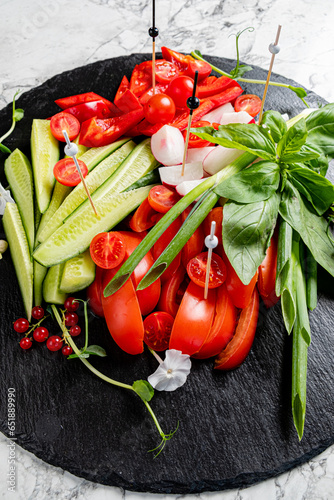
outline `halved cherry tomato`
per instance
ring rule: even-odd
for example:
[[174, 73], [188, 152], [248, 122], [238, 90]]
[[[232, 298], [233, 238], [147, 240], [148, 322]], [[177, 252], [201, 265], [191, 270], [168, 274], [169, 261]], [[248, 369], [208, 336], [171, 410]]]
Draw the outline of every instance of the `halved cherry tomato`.
[[258, 270], [248, 285], [244, 285], [233, 268], [224, 252], [223, 251], [223, 256], [225, 264], [227, 269], [226, 284], [227, 290], [234, 304], [238, 308], [243, 309], [247, 307], [251, 299], [258, 277]]
[[176, 316], [178, 310], [183, 297], [190, 280], [183, 265], [181, 264], [172, 276], [166, 281], [162, 285], [161, 292], [158, 304], [158, 309], [169, 313], [174, 317]]
[[203, 228], [205, 235], [206, 235], [210, 234], [212, 221], [216, 222], [215, 229], [215, 235], [218, 239], [218, 245], [222, 245], [222, 231], [223, 211], [223, 207], [214, 207], [209, 213], [203, 222]]
[[80, 104], [99, 100], [103, 100], [107, 106], [111, 109], [115, 106], [108, 100], [97, 94], [93, 92], [89, 92], [66, 97], [55, 100], [55, 102], [59, 107], [63, 109], [63, 110]]
[[188, 67], [187, 69], [187, 73], [190, 77], [194, 78], [196, 71], [198, 72], [198, 80], [200, 81], [204, 79], [209, 76], [212, 70], [210, 64], [204, 61], [197, 60], [191, 57], [189, 57]]
[[90, 254], [93, 261], [100, 267], [104, 269], [112, 269], [121, 264], [124, 259], [126, 251], [126, 244], [124, 239], [121, 234], [115, 231], [107, 232], [98, 233], [92, 240], [90, 246]]
[[187, 76], [179, 76], [172, 79], [166, 91], [166, 92], [173, 100], [177, 108], [187, 108], [187, 99], [191, 96], [193, 92], [194, 80]]
[[262, 102], [260, 98], [256, 95], [250, 94], [246, 94], [238, 97], [235, 102], [234, 107], [236, 112], [242, 111], [246, 111], [250, 116], [255, 117], [260, 111]]
[[158, 185], [151, 188], [148, 196], [148, 200], [152, 208], [158, 212], [165, 214], [179, 201], [180, 197], [177, 192], [173, 189], [163, 185]]
[[[153, 249], [153, 256], [156, 261], [158, 258], [176, 235], [180, 228], [182, 224], [182, 220], [180, 216], [173, 221], [155, 243]], [[179, 252], [161, 276], [161, 279], [163, 282], [169, 279], [176, 271], [179, 267], [181, 263], [181, 253]]]
[[230, 370], [239, 366], [246, 358], [252, 346], [256, 331], [259, 309], [259, 296], [257, 290], [254, 289], [249, 305], [241, 311], [241, 313], [234, 336], [223, 351], [218, 356], [215, 361], [215, 369], [226, 370]]
[[217, 296], [215, 308], [215, 314], [213, 324], [210, 330], [208, 337], [199, 351], [193, 356], [197, 358], [204, 359], [218, 355], [226, 346], [233, 336], [236, 326], [237, 314], [237, 310], [233, 304], [226, 289], [225, 283], [217, 289]]
[[190, 281], [175, 318], [170, 340], [169, 348], [179, 350], [185, 354], [192, 355], [199, 351], [209, 334], [213, 321], [215, 309], [216, 297], [216, 290], [208, 290], [208, 299], [204, 299], [203, 289]]
[[152, 86], [152, 61], [145, 61], [140, 64], [135, 66], [132, 73], [130, 81], [130, 89], [138, 98]]
[[[66, 186], [75, 186], [82, 182], [73, 159], [71, 158], [64, 158], [56, 163], [53, 169], [54, 176], [58, 182]], [[81, 160], [77, 160], [83, 177], [87, 176], [88, 169], [85, 163]]]
[[124, 75], [122, 79], [118, 89], [115, 96], [114, 101], [114, 103], [117, 107], [117, 103], [120, 98], [124, 93], [130, 87], [130, 83], [127, 77]]
[[134, 231], [138, 233], [139, 232], [145, 231], [150, 228], [154, 226], [158, 220], [163, 216], [152, 208], [147, 198], [140, 204], [140, 205], [137, 209], [132, 217], [129, 222], [130, 228]]
[[162, 59], [160, 59], [155, 61], [155, 70], [156, 80], [161, 83], [165, 83], [169, 82], [174, 78], [179, 75], [179, 71], [176, 65], [175, 66], [172, 62]]
[[67, 133], [70, 141], [76, 138], [80, 131], [80, 123], [78, 119], [71, 114], [66, 112], [61, 112], [52, 116], [50, 123], [50, 129], [52, 134], [58, 141], [63, 142], [67, 142], [63, 134], [64, 129]]
[[[182, 249], [181, 253], [181, 257], [184, 267], [187, 267], [188, 262], [202, 251], [204, 244], [205, 235], [204, 234], [202, 225], [200, 225], [194, 232]], [[192, 209], [191, 205], [185, 209], [181, 215], [182, 217], [182, 222], [184, 222]]]
[[93, 313], [98, 316], [104, 317], [104, 314], [101, 300], [102, 286], [102, 278], [104, 270], [98, 266], [96, 266], [95, 278], [93, 282], [87, 289], [87, 299], [89, 300], [88, 304]]
[[[213, 144], [208, 141], [204, 140], [192, 133], [189, 134], [189, 138], [188, 147], [191, 148], [197, 148], [204, 147], [212, 145]], [[211, 123], [207, 121], [201, 120], [200, 120], [195, 123], [196, 128], [197, 127], [202, 127], [211, 126]], [[182, 132], [184, 137], [186, 140], [187, 130], [187, 129], [186, 129]]]
[[[79, 121], [81, 123], [93, 117], [100, 118], [102, 119], [111, 117], [112, 114], [110, 108], [106, 105], [104, 101], [100, 100], [101, 101], [93, 101], [86, 103], [79, 104], [75, 106], [66, 109], [66, 112], [71, 114], [76, 117]], [[117, 113], [120, 114], [120, 112]]]
[[236, 82], [232, 79], [226, 76], [222, 76], [218, 78], [214, 76], [209, 76], [200, 82], [197, 88], [197, 95], [200, 99], [214, 95], [223, 92], [227, 88]]
[[144, 342], [152, 349], [156, 351], [163, 351], [167, 349], [169, 344], [170, 337], [174, 320], [174, 317], [167, 313], [161, 311], [157, 311], [152, 313], [144, 319]]
[[[187, 271], [188, 275], [193, 282], [199, 286], [203, 288], [205, 287], [206, 275], [208, 252], [202, 252], [195, 257], [190, 260], [187, 265]], [[209, 289], [220, 287], [224, 282], [226, 278], [226, 266], [224, 262], [220, 256], [212, 252], [212, 256], [211, 261], [208, 285]]]
[[152, 124], [161, 123], [165, 124], [171, 122], [175, 115], [175, 105], [172, 99], [168, 95], [164, 94], [155, 94], [148, 100], [144, 106], [144, 115], [147, 120]]
[[277, 253], [278, 235], [275, 231], [270, 244], [267, 250], [265, 258], [259, 267], [259, 274], [257, 286], [261, 297], [266, 307], [268, 308], [276, 304], [280, 298], [276, 296], [275, 289], [276, 277], [277, 257]]
[[192, 58], [192, 56], [182, 54], [172, 50], [164, 46], [160, 48], [164, 59], [171, 62], [175, 64], [181, 73], [185, 73], [188, 67], [189, 62], [189, 58]]

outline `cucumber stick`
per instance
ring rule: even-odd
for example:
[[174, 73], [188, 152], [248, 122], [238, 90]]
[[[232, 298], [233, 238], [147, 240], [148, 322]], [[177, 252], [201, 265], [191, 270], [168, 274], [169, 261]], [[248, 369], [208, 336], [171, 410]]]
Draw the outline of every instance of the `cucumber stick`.
[[59, 151], [58, 142], [53, 136], [50, 129], [50, 121], [38, 119], [34, 119], [32, 124], [31, 145], [32, 164], [34, 177], [35, 191], [37, 201], [39, 209], [42, 214], [46, 211], [49, 205], [55, 180], [53, 173], [53, 168], [55, 164], [59, 159]]
[[33, 255], [35, 259], [41, 264], [48, 267], [64, 262], [87, 250], [93, 237], [100, 232], [108, 231], [116, 225], [133, 210], [138, 207], [143, 200], [147, 197], [152, 185], [122, 193], [116, 193], [112, 192], [95, 201], [95, 206], [100, 217], [96, 217], [89, 203], [82, 204], [63, 225], [44, 242], [37, 247]]
[[34, 247], [35, 230], [34, 215], [33, 181], [31, 165], [28, 159], [19, 149], [15, 149], [5, 161], [5, 173], [13, 196], [17, 204], [28, 241], [31, 253]]
[[40, 236], [45, 228], [48, 227], [49, 223], [53, 216], [65, 199], [71, 192], [73, 188], [71, 187], [65, 186], [56, 181], [49, 206], [45, 213], [42, 215], [38, 229], [36, 233], [36, 245], [40, 240]]
[[37, 261], [33, 260], [34, 277], [33, 282], [34, 304], [34, 306], [41, 306], [43, 301], [43, 282], [48, 271], [48, 268], [45, 267], [38, 263]]
[[61, 277], [63, 272], [64, 264], [60, 264], [54, 266], [49, 269], [44, 280], [43, 285], [43, 297], [46, 302], [54, 304], [63, 305], [68, 295], [60, 292], [59, 287]]
[[[90, 193], [92, 195], [100, 185], [113, 174], [135, 147], [135, 144], [132, 140], [123, 145], [97, 165], [85, 178], [85, 182]], [[55, 230], [61, 226], [66, 217], [68, 217], [82, 203], [87, 200], [87, 194], [81, 182], [71, 191], [49, 221], [47, 225], [43, 225], [42, 230], [38, 232], [38, 240], [41, 242], [45, 241]]]
[[119, 148], [124, 144], [130, 140], [129, 138], [123, 138], [109, 145], [100, 147], [96, 147], [90, 148], [81, 155], [78, 154], [77, 157], [85, 163], [87, 167], [89, 172], [97, 165], [107, 157]]
[[33, 264], [31, 260], [31, 256], [28, 242], [18, 208], [16, 203], [7, 203], [3, 217], [3, 224], [10, 250], [11, 255], [22, 296], [25, 310], [29, 322], [31, 319], [31, 314], [33, 298]]
[[95, 279], [95, 264], [91, 258], [89, 249], [83, 253], [65, 262], [59, 288], [61, 292], [70, 294], [75, 293], [88, 287]]

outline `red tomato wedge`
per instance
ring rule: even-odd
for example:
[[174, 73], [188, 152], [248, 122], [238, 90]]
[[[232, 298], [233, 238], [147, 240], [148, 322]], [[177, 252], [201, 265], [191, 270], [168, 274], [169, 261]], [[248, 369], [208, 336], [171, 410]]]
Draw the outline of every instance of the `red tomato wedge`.
[[[181, 255], [182, 263], [186, 269], [188, 263], [192, 258], [201, 253], [204, 245], [204, 241], [205, 237], [202, 225], [200, 225], [194, 232], [185, 245], [182, 249]], [[181, 215], [182, 219], [182, 222], [184, 222], [192, 209], [191, 205], [185, 209]]]
[[167, 313], [161, 311], [157, 311], [152, 313], [144, 319], [144, 342], [152, 349], [156, 351], [163, 351], [167, 349], [169, 344], [170, 338], [171, 333], [174, 320], [174, 317]]
[[276, 296], [275, 289], [276, 278], [277, 256], [278, 235], [275, 231], [270, 244], [267, 250], [265, 258], [259, 267], [259, 273], [257, 286], [261, 297], [266, 307], [269, 308], [277, 303], [280, 298]]
[[209, 213], [203, 222], [203, 226], [204, 234], [206, 235], [210, 234], [212, 221], [215, 221], [216, 224], [215, 229], [215, 235], [218, 239], [218, 245], [222, 245], [222, 231], [223, 211], [223, 207], [214, 207]]
[[90, 246], [90, 254], [93, 261], [100, 267], [104, 269], [112, 269], [121, 264], [125, 256], [126, 250], [126, 244], [124, 239], [121, 234], [115, 231], [107, 232], [98, 233], [92, 240]]
[[162, 284], [160, 298], [157, 306], [159, 310], [167, 312], [174, 317], [176, 316], [178, 310], [187, 287], [189, 283], [189, 279], [185, 269], [181, 264], [170, 278]]
[[118, 108], [118, 101], [120, 98], [124, 93], [130, 87], [130, 83], [127, 77], [124, 75], [122, 79], [119, 87], [116, 93], [116, 95], [114, 99], [114, 103]]
[[[180, 216], [174, 220], [168, 227], [156, 242], [153, 248], [153, 256], [156, 261], [158, 258], [169, 244], [175, 236], [181, 227], [182, 223], [181, 217]], [[179, 267], [181, 263], [181, 253], [178, 253], [174, 259], [167, 268], [162, 275], [161, 279], [163, 282], [169, 279], [176, 271]]]
[[227, 345], [225, 349], [219, 354], [215, 361], [215, 369], [226, 370], [230, 370], [240, 366], [247, 356], [252, 346], [256, 330], [259, 311], [259, 296], [257, 290], [254, 289], [249, 305], [244, 309], [241, 312], [235, 333], [231, 341]]
[[199, 351], [209, 334], [213, 321], [215, 309], [216, 297], [216, 290], [209, 290], [207, 299], [204, 299], [203, 289], [192, 282], [190, 282], [184, 295], [180, 306], [175, 318], [170, 340], [169, 348], [179, 350], [185, 354], [192, 355]]
[[[192, 133], [189, 134], [189, 138], [188, 147], [191, 148], [198, 148], [203, 147], [210, 146], [213, 144], [208, 141], [204, 140]], [[211, 123], [207, 121], [201, 120], [200, 120], [196, 122], [195, 126], [198, 127], [202, 127], [211, 126]], [[184, 137], [186, 140], [187, 133], [187, 129], [186, 129], [182, 132]]]
[[194, 78], [196, 71], [198, 72], [198, 80], [200, 81], [204, 79], [209, 76], [212, 70], [210, 64], [204, 61], [197, 60], [193, 58], [190, 55], [188, 62], [187, 72], [186, 70], [187, 75], [193, 78]]
[[172, 62], [162, 59], [160, 59], [155, 61], [155, 72], [156, 80], [161, 83], [168, 83], [174, 78], [179, 75], [179, 71], [176, 65], [175, 66]]
[[[72, 187], [78, 185], [81, 181], [81, 179], [73, 159], [71, 158], [64, 158], [56, 163], [53, 169], [53, 173], [57, 181], [63, 185]], [[77, 160], [83, 177], [87, 176], [88, 169], [85, 163], [81, 160]]]
[[[66, 112], [76, 117], [79, 121], [81, 123], [93, 117], [101, 118], [101, 119], [110, 117], [112, 114], [110, 108], [106, 105], [104, 101], [100, 100], [101, 101], [94, 101], [77, 105], [66, 109]], [[120, 114], [120, 112], [117, 113]]]
[[56, 114], [51, 118], [50, 123], [50, 129], [52, 134], [58, 141], [63, 142], [67, 142], [63, 134], [63, 130], [66, 131], [70, 140], [71, 141], [77, 137], [80, 131], [80, 123], [78, 119], [71, 114], [66, 112], [61, 112]]
[[173, 100], [177, 108], [187, 108], [187, 99], [191, 96], [193, 92], [194, 80], [187, 76], [178, 76], [173, 79], [170, 83], [166, 91], [166, 92]]
[[207, 77], [212, 71], [211, 67], [208, 63], [194, 59], [191, 55], [185, 55], [172, 50], [166, 47], [161, 47], [162, 54], [165, 59], [175, 64], [178, 68], [181, 74], [185, 74], [193, 78], [194, 78], [195, 72], [198, 71], [198, 79], [199, 81]]
[[199, 351], [193, 356], [197, 358], [204, 359], [218, 355], [226, 346], [233, 336], [236, 327], [237, 315], [237, 310], [233, 304], [226, 289], [224, 284], [217, 289], [217, 296], [214, 320], [207, 339]]
[[[123, 286], [119, 290], [109, 297], [104, 297], [103, 292], [101, 298], [105, 319], [110, 333], [119, 347], [129, 354], [140, 354], [143, 350], [144, 327], [140, 308], [136, 293], [133, 285], [132, 280], [127, 280]], [[117, 268], [106, 271], [103, 278], [103, 289], [116, 273]]]
[[90, 308], [94, 314], [100, 317], [104, 317], [104, 314], [101, 300], [102, 286], [102, 278], [104, 270], [98, 266], [96, 266], [95, 278], [93, 282], [87, 289], [87, 299], [89, 300], [88, 304]]
[[226, 265], [227, 270], [227, 274], [225, 282], [226, 284], [227, 290], [235, 306], [240, 309], [243, 309], [247, 307], [251, 299], [256, 283], [258, 279], [258, 270], [248, 285], [244, 285], [231, 265], [224, 251], [223, 252], [223, 258]]
[[152, 208], [147, 198], [139, 206], [130, 220], [129, 224], [131, 229], [136, 232], [140, 232], [145, 231], [150, 228], [154, 226], [157, 221], [163, 216]]
[[113, 104], [108, 100], [97, 94], [93, 92], [89, 92], [87, 93], [79, 94], [62, 98], [55, 100], [55, 102], [60, 108], [65, 109], [84, 103], [101, 100], [104, 101], [107, 106], [111, 109], [113, 109]]
[[250, 116], [255, 117], [260, 111], [262, 102], [260, 98], [256, 95], [250, 94], [246, 94], [238, 97], [235, 102], [234, 107], [236, 112], [242, 111], [246, 111]]
[[148, 198], [149, 203], [153, 209], [160, 213], [166, 214], [181, 198], [175, 190], [166, 186], [162, 185], [158, 185], [153, 187], [152, 187], [149, 193]]
[[135, 66], [132, 73], [130, 81], [130, 89], [138, 98], [152, 86], [152, 61], [145, 61], [140, 64]]
[[[187, 265], [187, 271], [188, 275], [193, 282], [204, 289], [205, 285], [207, 264], [208, 252], [202, 252], [195, 257], [190, 260]], [[220, 287], [224, 282], [226, 278], [226, 266], [224, 262], [220, 256], [212, 252], [208, 285], [208, 289], [216, 288]]]

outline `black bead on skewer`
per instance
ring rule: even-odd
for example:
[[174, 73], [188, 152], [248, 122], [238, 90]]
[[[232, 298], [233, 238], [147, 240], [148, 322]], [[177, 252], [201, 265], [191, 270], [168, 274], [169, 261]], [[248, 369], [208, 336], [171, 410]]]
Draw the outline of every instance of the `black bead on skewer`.
[[157, 27], [155, 25], [155, 0], [152, 0], [152, 22], [153, 26], [148, 30], [149, 36], [151, 36], [153, 40], [154, 42], [155, 40], [155, 38], [159, 35], [159, 31]]
[[187, 106], [190, 110], [190, 114], [192, 114], [192, 111], [198, 108], [200, 104], [200, 101], [198, 97], [195, 96], [196, 92], [198, 77], [198, 71], [196, 71], [195, 74], [194, 79], [194, 83], [192, 96], [190, 96], [187, 100]]

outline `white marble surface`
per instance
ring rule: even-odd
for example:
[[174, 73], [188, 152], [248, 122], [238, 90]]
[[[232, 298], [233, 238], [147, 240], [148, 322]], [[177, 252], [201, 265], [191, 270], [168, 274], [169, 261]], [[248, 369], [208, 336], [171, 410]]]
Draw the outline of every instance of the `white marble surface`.
[[[274, 40], [278, 24], [283, 25], [280, 42], [282, 49], [275, 62], [274, 71], [297, 81], [330, 101], [334, 101], [334, 40], [332, 29], [334, 22], [334, 4], [332, 0], [157, 0], [156, 16], [160, 34], [156, 46], [165, 45], [180, 51], [189, 52], [195, 48], [212, 55], [235, 58], [235, 38], [228, 36], [250, 26], [255, 28], [254, 32], [243, 36], [240, 45], [241, 58], [248, 63], [269, 67], [268, 44]], [[135, 52], [149, 52], [152, 45], [146, 31], [151, 24], [151, 3], [146, 0], [40, 0], [0, 0], [0, 108], [9, 103], [17, 89], [28, 90], [56, 74], [69, 69], [102, 59]], [[17, 446], [15, 452], [17, 471], [17, 484], [15, 493], [7, 490], [8, 455], [8, 440], [0, 434], [0, 494], [3, 499], [23, 500], [30, 499], [64, 499], [115, 500], [164, 499], [181, 498], [176, 495], [153, 495], [128, 492], [91, 483], [46, 464]], [[187, 500], [198, 498], [209, 500], [274, 500], [283, 499], [306, 500], [328, 500], [334, 498], [334, 445], [318, 457], [288, 473], [246, 489], [186, 496]]]

